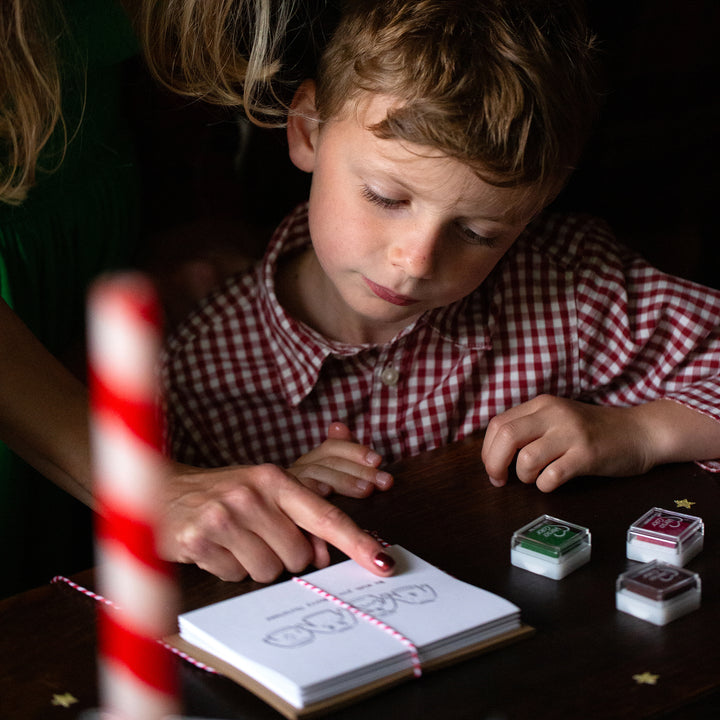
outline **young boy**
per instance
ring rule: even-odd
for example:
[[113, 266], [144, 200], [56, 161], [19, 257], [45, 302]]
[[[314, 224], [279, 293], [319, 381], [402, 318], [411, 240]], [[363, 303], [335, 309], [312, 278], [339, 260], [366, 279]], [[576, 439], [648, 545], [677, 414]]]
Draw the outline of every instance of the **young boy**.
[[[253, 271], [233, 278], [189, 318], [169, 342], [163, 364], [172, 451], [178, 459], [201, 466], [270, 462], [285, 466], [326, 468], [314, 478], [348, 494], [363, 494], [371, 484], [387, 488], [390, 478], [375, 470], [381, 454], [387, 462], [462, 438], [477, 429], [487, 428], [482, 455], [493, 484], [502, 485], [514, 460], [518, 477], [547, 491], [580, 474], [633, 475], [661, 462], [720, 458], [720, 294], [660, 273], [614, 242], [604, 225], [587, 218], [540, 214], [561, 188], [576, 161], [595, 111], [591, 77], [592, 42], [573, 2], [502, 2], [490, 0], [353, 0], [326, 49], [316, 79], [300, 87], [288, 119], [289, 154], [296, 166], [313, 174], [309, 203], [296, 210], [275, 233], [264, 259]], [[358, 447], [376, 449], [363, 462]]]

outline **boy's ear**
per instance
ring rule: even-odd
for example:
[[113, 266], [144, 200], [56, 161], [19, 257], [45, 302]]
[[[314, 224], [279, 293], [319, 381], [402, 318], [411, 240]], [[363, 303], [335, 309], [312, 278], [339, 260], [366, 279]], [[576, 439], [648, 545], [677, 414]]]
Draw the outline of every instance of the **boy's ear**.
[[319, 131], [319, 122], [315, 105], [315, 83], [310, 80], [305, 80], [295, 93], [288, 118], [287, 125], [287, 135], [290, 159], [301, 170], [311, 173], [314, 169], [316, 145]]

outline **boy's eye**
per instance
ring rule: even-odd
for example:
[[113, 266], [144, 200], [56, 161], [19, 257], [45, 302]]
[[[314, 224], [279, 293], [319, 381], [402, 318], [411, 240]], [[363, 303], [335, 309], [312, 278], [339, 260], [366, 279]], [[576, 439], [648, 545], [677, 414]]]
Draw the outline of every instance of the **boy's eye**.
[[391, 199], [378, 194], [368, 186], [364, 186], [362, 190], [363, 197], [372, 203], [384, 209], [395, 209], [402, 206], [404, 202], [400, 200]]
[[496, 246], [498, 242], [498, 238], [484, 236], [479, 234], [467, 227], [462, 225], [458, 225], [458, 228], [461, 234], [463, 241], [469, 244], [476, 245], [483, 245], [488, 247], [492, 247]]
[[[402, 200], [388, 198], [379, 194], [367, 185], [362, 187], [362, 194], [364, 198], [373, 204], [385, 210], [396, 210], [406, 205], [406, 201]], [[462, 240], [467, 244], [484, 246], [492, 248], [498, 244], [499, 238], [483, 236], [474, 231], [470, 228], [458, 222], [456, 226]]]

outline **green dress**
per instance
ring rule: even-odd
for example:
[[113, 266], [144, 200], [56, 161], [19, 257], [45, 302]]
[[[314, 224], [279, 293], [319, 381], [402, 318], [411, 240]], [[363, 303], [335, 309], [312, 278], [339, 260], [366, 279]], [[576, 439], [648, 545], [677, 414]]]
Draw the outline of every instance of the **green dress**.
[[[1, 295], [46, 347], [61, 359], [82, 343], [84, 332], [85, 295], [88, 284], [101, 271], [130, 265], [137, 240], [139, 225], [139, 178], [123, 95], [123, 62], [137, 53], [137, 42], [119, 0], [66, 0], [62, 4], [66, 25], [57, 45], [62, 62], [63, 108], [70, 141], [60, 167], [55, 172], [43, 174], [22, 205], [15, 207], [0, 202], [0, 289]], [[91, 513], [81, 504], [30, 468], [0, 443], [0, 550], [3, 566], [0, 583], [0, 597], [49, 581], [53, 574], [74, 572], [92, 564]], [[56, 131], [41, 159], [44, 167], [55, 166], [64, 140]]]

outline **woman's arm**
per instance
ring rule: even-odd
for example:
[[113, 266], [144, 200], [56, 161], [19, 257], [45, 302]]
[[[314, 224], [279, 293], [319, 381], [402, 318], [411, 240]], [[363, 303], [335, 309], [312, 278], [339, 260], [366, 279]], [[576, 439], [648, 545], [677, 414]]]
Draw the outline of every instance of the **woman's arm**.
[[0, 300], [0, 419], [0, 439], [44, 475], [88, 506], [93, 506], [91, 486], [89, 437], [87, 411], [87, 391], [83, 384], [68, 371], [37, 339], [4, 301]]

